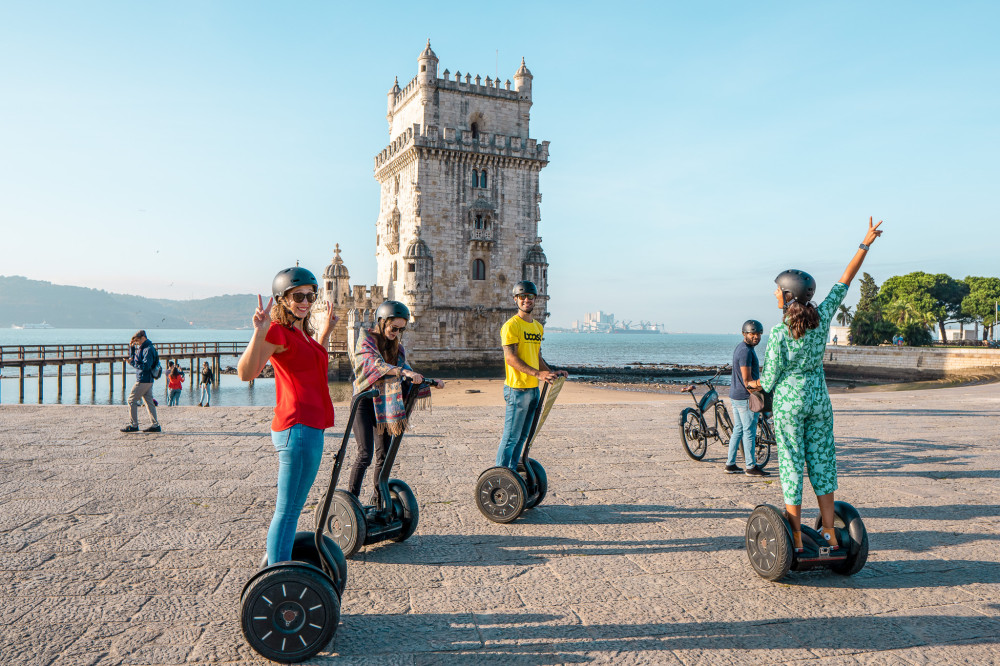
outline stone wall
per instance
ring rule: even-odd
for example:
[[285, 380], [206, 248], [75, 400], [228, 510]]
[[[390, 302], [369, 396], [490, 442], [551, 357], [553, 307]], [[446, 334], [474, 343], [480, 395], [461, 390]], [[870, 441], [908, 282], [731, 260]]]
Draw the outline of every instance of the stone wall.
[[923, 380], [991, 375], [1000, 376], [1000, 350], [984, 349], [953, 349], [881, 346], [877, 347], [845, 346], [830, 346], [825, 349], [824, 368], [828, 378], [859, 379]]

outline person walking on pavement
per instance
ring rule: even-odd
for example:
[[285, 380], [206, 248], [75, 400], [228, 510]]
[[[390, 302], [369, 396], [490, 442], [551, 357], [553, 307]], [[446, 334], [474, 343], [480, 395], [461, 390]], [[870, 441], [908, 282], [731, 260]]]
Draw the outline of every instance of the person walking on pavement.
[[328, 340], [338, 319], [329, 305], [323, 314], [317, 342], [309, 319], [312, 303], [317, 299], [318, 283], [312, 272], [297, 266], [281, 270], [272, 281], [272, 296], [265, 307], [260, 296], [253, 318], [254, 333], [237, 366], [238, 375], [242, 381], [251, 381], [257, 377], [269, 360], [274, 368], [276, 397], [276, 405], [271, 425], [271, 436], [279, 461], [276, 505], [267, 535], [267, 555], [269, 564], [290, 560], [299, 517], [318, 471], [323, 451], [325, 429], [334, 426], [334, 411], [328, 385]]
[[210, 403], [210, 391], [214, 378], [214, 374], [208, 362], [204, 362], [201, 372], [200, 378], [201, 398], [200, 396], [199, 406], [209, 407]]
[[733, 355], [731, 384], [729, 392], [733, 416], [733, 429], [729, 444], [727, 464], [724, 470], [728, 473], [738, 473], [742, 471], [736, 463], [737, 451], [742, 440], [746, 467], [744, 474], [750, 476], [770, 476], [757, 464], [755, 454], [755, 444], [758, 413], [751, 410], [749, 404], [750, 395], [746, 385], [753, 380], [758, 380], [760, 375], [760, 365], [754, 349], [760, 341], [763, 329], [762, 324], [756, 320], [748, 320], [742, 325], [743, 341], [737, 345]]
[[161, 428], [157, 418], [156, 404], [152, 394], [154, 380], [153, 371], [158, 362], [158, 355], [153, 345], [148, 339], [144, 330], [138, 330], [130, 341], [129, 355], [124, 358], [136, 371], [136, 380], [128, 398], [128, 403], [130, 411], [130, 423], [121, 429], [121, 432], [129, 433], [138, 431], [138, 406], [144, 400], [152, 425], [142, 431], [147, 432], [160, 432]]
[[569, 375], [565, 370], [552, 371], [540, 354], [540, 347], [543, 337], [543, 325], [532, 317], [532, 312], [538, 292], [534, 282], [525, 280], [515, 284], [512, 291], [518, 312], [501, 327], [501, 343], [503, 348], [505, 367], [505, 378], [504, 393], [506, 408], [503, 434], [499, 444], [496, 459], [496, 466], [505, 466], [516, 472], [522, 449], [528, 436], [535, 411], [539, 408], [539, 379], [551, 384], [557, 377]]
[[802, 550], [801, 515], [804, 464], [808, 463], [808, 475], [821, 512], [822, 534], [831, 548], [839, 548], [834, 530], [834, 493], [838, 488], [836, 454], [833, 432], [833, 413], [823, 370], [823, 358], [832, 318], [845, 297], [849, 286], [862, 264], [870, 247], [883, 232], [870, 220], [866, 235], [842, 276], [818, 307], [811, 302], [817, 284], [810, 275], [800, 270], [787, 270], [777, 276], [775, 295], [778, 305], [783, 311], [783, 321], [771, 330], [767, 346], [764, 371], [760, 380], [748, 382], [748, 387], [774, 392], [773, 409], [779, 461], [779, 471], [787, 518], [793, 531], [793, 541], [796, 551]]

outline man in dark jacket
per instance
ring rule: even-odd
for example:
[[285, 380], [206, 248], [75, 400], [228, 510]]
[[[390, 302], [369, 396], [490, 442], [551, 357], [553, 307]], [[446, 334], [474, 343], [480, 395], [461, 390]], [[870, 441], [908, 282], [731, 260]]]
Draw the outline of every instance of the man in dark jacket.
[[157, 355], [152, 344], [147, 338], [144, 330], [139, 330], [132, 338], [130, 342], [129, 355], [124, 359], [136, 369], [136, 382], [133, 387], [128, 398], [128, 402], [130, 410], [130, 424], [120, 429], [126, 433], [139, 431], [137, 412], [140, 401], [144, 401], [152, 423], [144, 432], [161, 432], [157, 418], [155, 402], [152, 393], [152, 389], [154, 381], [153, 370], [157, 362]]

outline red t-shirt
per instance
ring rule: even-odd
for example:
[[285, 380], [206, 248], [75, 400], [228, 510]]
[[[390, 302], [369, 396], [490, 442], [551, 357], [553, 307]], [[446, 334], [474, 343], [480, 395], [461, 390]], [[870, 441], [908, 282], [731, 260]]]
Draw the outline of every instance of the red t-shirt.
[[275, 431], [283, 431], [298, 423], [320, 430], [334, 426], [334, 411], [328, 385], [328, 353], [320, 344], [297, 329], [287, 327], [277, 322], [272, 322], [265, 338], [268, 343], [287, 348], [284, 352], [272, 355], [271, 362], [274, 369], [276, 384], [276, 405], [271, 427]]
[[180, 374], [174, 375], [170, 374], [167, 379], [167, 385], [169, 389], [181, 389], [184, 378], [184, 376]]

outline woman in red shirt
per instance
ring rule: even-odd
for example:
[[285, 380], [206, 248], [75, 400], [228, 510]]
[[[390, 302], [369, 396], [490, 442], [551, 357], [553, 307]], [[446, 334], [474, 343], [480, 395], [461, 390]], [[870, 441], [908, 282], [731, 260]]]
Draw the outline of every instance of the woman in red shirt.
[[267, 534], [268, 565], [290, 560], [298, 519], [316, 476], [323, 453], [324, 429], [334, 426], [334, 411], [328, 388], [328, 356], [326, 345], [337, 318], [328, 307], [316, 340], [309, 319], [312, 304], [317, 298], [318, 284], [314, 275], [303, 267], [292, 267], [279, 272], [272, 283], [272, 296], [265, 307], [260, 296], [253, 318], [254, 333], [238, 364], [238, 374], [241, 380], [248, 381], [257, 378], [269, 359], [274, 369], [277, 401], [271, 426], [272, 441], [279, 455], [276, 509]]
[[183, 384], [184, 377], [177, 365], [174, 365], [169, 372], [167, 379], [167, 386], [169, 393], [169, 397], [168, 406], [178, 406]]

